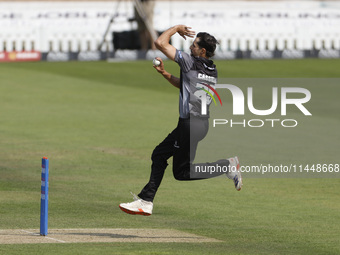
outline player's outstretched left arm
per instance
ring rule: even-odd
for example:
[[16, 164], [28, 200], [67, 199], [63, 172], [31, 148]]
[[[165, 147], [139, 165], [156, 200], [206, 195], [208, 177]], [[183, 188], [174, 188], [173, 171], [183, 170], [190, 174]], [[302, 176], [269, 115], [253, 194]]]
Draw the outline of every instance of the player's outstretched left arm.
[[174, 61], [175, 59], [176, 52], [176, 48], [169, 43], [170, 39], [173, 35], [177, 33], [185, 39], [188, 37], [192, 38], [195, 36], [195, 32], [190, 29], [192, 28], [184, 25], [177, 25], [170, 28], [164, 32], [159, 36], [155, 42], [155, 46], [170, 59]]
[[158, 72], [168, 81], [174, 86], [177, 88], [180, 88], [180, 79], [177, 77], [176, 77], [169, 73], [164, 69], [164, 65], [163, 60], [159, 57], [155, 58], [160, 61], [160, 65], [156, 66], [156, 65], [153, 66], [157, 71]]

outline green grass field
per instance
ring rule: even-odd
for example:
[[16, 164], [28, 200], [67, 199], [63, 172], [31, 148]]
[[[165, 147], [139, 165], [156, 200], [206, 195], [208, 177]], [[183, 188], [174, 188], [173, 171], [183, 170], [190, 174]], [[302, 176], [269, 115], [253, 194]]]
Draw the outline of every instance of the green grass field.
[[[130, 191], [137, 193], [147, 182], [150, 172], [150, 156], [153, 149], [175, 126], [178, 118], [178, 91], [170, 85], [153, 69], [150, 61], [120, 63], [92, 62], [46, 63], [13, 63], [0, 65], [0, 229], [39, 229], [41, 157], [46, 156], [50, 161], [49, 228], [147, 228], [174, 229], [222, 240], [220, 243], [111, 243], [47, 244], [0, 244], [0, 254], [270, 254], [340, 254], [340, 178], [250, 178], [245, 180], [242, 192], [236, 192], [231, 182], [221, 178], [192, 182], [178, 182], [173, 178], [170, 164], [154, 202], [154, 213], [150, 218], [128, 215], [120, 211], [118, 203], [131, 201]], [[249, 164], [255, 159], [258, 164], [262, 159], [280, 164], [277, 160], [293, 158], [298, 153], [304, 156], [304, 164], [312, 159], [328, 163], [340, 163], [339, 129], [340, 125], [338, 96], [340, 87], [323, 87], [313, 84], [310, 106], [318, 125], [309, 125], [307, 120], [294, 134], [293, 139], [298, 140], [303, 134], [306, 144], [285, 145], [283, 129], [275, 129], [275, 139], [268, 148], [258, 132], [251, 129], [238, 133], [240, 129], [230, 130], [230, 146], [243, 145], [235, 151]], [[340, 78], [340, 60], [311, 60], [233, 61], [216, 61], [219, 69], [219, 77], [228, 78]], [[178, 68], [174, 63], [166, 62], [167, 70], [178, 76]]]

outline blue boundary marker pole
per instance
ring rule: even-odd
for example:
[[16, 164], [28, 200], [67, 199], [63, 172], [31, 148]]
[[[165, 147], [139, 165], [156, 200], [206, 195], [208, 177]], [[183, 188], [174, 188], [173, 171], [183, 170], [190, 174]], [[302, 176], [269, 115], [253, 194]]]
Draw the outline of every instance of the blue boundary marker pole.
[[45, 236], [47, 236], [48, 232], [48, 200], [49, 172], [49, 161], [47, 157], [43, 157], [42, 160], [42, 164], [41, 185], [41, 200], [40, 221], [40, 235]]

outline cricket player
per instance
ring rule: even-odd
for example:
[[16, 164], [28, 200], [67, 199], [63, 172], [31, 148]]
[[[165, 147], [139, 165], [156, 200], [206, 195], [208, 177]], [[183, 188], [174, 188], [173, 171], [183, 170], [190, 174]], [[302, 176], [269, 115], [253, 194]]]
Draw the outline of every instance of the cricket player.
[[[172, 36], [177, 33], [184, 38], [194, 38], [196, 33], [190, 27], [183, 25], [177, 25], [170, 28], [160, 35], [155, 42], [156, 47], [162, 52], [171, 60], [176, 62], [180, 68], [180, 78], [173, 76], [164, 69], [164, 65], [161, 58], [156, 58], [162, 63], [158, 66], [153, 66], [164, 78], [174, 86], [179, 89], [179, 120], [177, 126], [154, 150], [151, 157], [152, 161], [151, 173], [149, 181], [137, 196], [133, 194], [134, 196], [134, 201], [130, 203], [121, 203], [119, 206], [121, 210], [127, 213], [147, 216], [152, 214], [154, 197], [161, 183], [166, 168], [168, 164], [167, 160], [173, 156], [173, 174], [176, 180], [196, 180], [209, 178], [224, 174], [230, 179], [233, 180], [236, 190], [241, 190], [242, 184], [242, 180], [238, 157], [223, 159], [210, 163], [193, 164], [195, 156], [198, 142], [204, 138], [208, 132], [209, 122], [209, 113], [202, 114], [202, 88], [207, 90], [214, 87], [217, 82], [217, 70], [215, 65], [210, 58], [214, 56], [214, 52], [218, 41], [211, 35], [204, 32], [198, 33], [190, 47], [191, 55], [177, 49], [169, 43]], [[216, 171], [213, 173], [200, 173], [195, 170], [208, 167], [217, 167], [217, 169], [228, 169], [228, 171]], [[208, 107], [212, 99], [206, 94], [206, 103]]]

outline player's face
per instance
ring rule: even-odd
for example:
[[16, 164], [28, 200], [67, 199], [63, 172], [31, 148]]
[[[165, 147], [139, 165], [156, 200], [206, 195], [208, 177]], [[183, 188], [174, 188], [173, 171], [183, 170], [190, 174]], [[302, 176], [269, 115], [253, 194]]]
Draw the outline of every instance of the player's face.
[[203, 53], [203, 49], [198, 46], [197, 42], [199, 42], [200, 38], [198, 38], [196, 37], [194, 41], [190, 47], [192, 57], [193, 56], [201, 56], [202, 58], [204, 51]]

